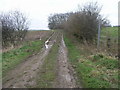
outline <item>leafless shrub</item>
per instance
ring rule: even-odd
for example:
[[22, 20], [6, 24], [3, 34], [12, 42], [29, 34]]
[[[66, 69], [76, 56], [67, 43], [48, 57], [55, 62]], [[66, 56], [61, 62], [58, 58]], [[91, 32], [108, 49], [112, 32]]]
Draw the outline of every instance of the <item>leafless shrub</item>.
[[24, 14], [19, 11], [9, 11], [11, 12], [1, 13], [0, 16], [0, 21], [2, 25], [2, 41], [3, 47], [5, 47], [9, 45], [10, 44], [14, 45], [19, 42], [23, 40], [29, 27], [28, 25], [29, 23], [28, 19]]
[[100, 6], [96, 3], [89, 3], [85, 5], [81, 8], [80, 6], [79, 9], [79, 10], [73, 14], [70, 15], [66, 24], [66, 29], [72, 34], [76, 37], [80, 39], [81, 40], [85, 41], [85, 39], [88, 43], [88, 41], [90, 42], [96, 39], [96, 38], [98, 27], [99, 21], [101, 25], [102, 26], [109, 25], [109, 23], [107, 19], [106, 18], [102, 18], [101, 14], [100, 16], [101, 7], [98, 7]]

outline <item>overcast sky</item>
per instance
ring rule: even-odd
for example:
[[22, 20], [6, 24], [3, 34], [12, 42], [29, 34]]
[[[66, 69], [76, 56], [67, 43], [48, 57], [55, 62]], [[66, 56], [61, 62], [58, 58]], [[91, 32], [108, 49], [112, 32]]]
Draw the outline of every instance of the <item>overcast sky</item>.
[[19, 10], [25, 13], [29, 18], [31, 22], [30, 29], [48, 29], [48, 17], [50, 14], [57, 13], [63, 13], [77, 10], [78, 6], [79, 5], [83, 5], [87, 2], [95, 2], [97, 1], [100, 5], [104, 5], [103, 6], [101, 13], [104, 17], [107, 17], [110, 21], [112, 25], [118, 25], [118, 1], [120, 0], [0, 0], [0, 12], [4, 11], [15, 10]]

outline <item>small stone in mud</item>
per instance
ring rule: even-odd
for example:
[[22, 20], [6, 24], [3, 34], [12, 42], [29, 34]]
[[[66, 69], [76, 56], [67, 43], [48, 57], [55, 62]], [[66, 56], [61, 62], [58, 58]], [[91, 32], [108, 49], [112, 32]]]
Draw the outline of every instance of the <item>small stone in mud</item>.
[[74, 65], [71, 66], [74, 68], [76, 68], [76, 66]]
[[45, 71], [40, 72], [43, 73], [45, 73]]
[[13, 86], [13, 88], [18, 88], [14, 86]]
[[30, 52], [30, 50], [26, 50], [26, 52]]
[[24, 74], [28, 73], [26, 72], [28, 71], [24, 71]]
[[11, 87], [13, 87], [13, 85], [8, 86]]
[[25, 82], [30, 82], [30, 79], [29, 79]]
[[9, 80], [15, 79], [13, 77], [12, 78], [5, 80], [7, 81], [11, 81]]
[[39, 69], [39, 68], [40, 67], [36, 68]]
[[36, 71], [36, 69], [33, 69], [33, 71]]
[[63, 65], [63, 67], [66, 67], [66, 65]]

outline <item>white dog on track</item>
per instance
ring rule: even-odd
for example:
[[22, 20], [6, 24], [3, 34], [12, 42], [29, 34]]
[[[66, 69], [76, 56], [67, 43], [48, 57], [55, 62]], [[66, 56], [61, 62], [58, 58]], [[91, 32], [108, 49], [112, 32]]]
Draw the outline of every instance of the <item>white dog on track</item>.
[[48, 39], [45, 43], [45, 48], [48, 49], [49, 40], [48, 42]]

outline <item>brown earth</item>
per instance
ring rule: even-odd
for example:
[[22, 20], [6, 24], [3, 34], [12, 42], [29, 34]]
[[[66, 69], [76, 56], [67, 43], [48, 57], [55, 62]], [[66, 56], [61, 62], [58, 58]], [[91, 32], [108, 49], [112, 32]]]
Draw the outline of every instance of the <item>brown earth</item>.
[[76, 84], [75, 79], [73, 75], [73, 73], [71, 73], [71, 71], [69, 67], [70, 67], [68, 60], [67, 53], [67, 48], [63, 39], [63, 35], [62, 38], [59, 50], [58, 63], [58, 72], [59, 70], [58, 74], [57, 78], [58, 76], [57, 80], [58, 82], [56, 86], [58, 88], [73, 88], [77, 87]]

